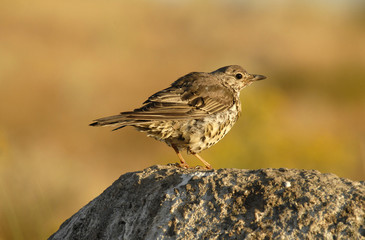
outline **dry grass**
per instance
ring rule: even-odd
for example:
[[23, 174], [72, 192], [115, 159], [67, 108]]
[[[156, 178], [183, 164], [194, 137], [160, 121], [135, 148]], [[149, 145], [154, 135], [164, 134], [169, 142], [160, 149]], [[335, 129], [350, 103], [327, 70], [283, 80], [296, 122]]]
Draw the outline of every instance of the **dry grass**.
[[87, 126], [92, 119], [137, 107], [148, 96], [190, 71], [210, 71], [227, 64], [242, 64], [249, 71], [266, 75], [269, 79], [243, 90], [243, 114], [239, 122], [222, 142], [202, 154], [216, 167], [256, 168], [281, 167], [316, 169], [356, 180], [365, 179], [365, 95], [364, 76], [365, 54], [364, 7], [339, 9], [301, 3], [287, 3], [280, 6], [252, 4], [196, 2], [138, 1], [133, 2], [115, 1], [37, 1], [9, 1], [0, 3], [0, 190], [0, 239], [46, 239], [63, 221], [107, 187], [122, 173], [139, 170], [150, 165], [178, 161], [171, 149], [130, 129], [114, 132], [104, 129], [95, 129]]

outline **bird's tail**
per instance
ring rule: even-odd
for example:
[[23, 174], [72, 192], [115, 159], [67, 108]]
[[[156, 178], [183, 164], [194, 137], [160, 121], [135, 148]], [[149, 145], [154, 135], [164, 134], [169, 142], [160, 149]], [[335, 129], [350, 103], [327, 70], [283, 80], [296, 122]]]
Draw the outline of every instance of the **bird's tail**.
[[121, 114], [117, 115], [101, 118], [94, 120], [94, 122], [88, 125], [93, 126], [117, 126], [117, 128], [115, 129], [113, 129], [113, 131], [124, 127], [134, 125], [136, 122], [132, 119], [128, 119], [128, 115]]

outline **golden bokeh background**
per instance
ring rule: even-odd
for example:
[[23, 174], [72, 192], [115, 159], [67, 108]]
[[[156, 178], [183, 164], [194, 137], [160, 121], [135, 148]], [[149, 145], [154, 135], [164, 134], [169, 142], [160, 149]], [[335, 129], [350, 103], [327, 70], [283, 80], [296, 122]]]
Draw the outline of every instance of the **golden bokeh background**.
[[[92, 128], [88, 125], [93, 119], [136, 108], [150, 95], [191, 71], [211, 71], [226, 65], [237, 64], [244, 66], [249, 72], [266, 75], [268, 79], [254, 84], [242, 91], [243, 112], [237, 124], [221, 142], [201, 155], [216, 168], [289, 168], [314, 169], [354, 180], [365, 180], [365, 5], [363, 1], [258, 1], [179, 1], [155, 0], [121, 1], [82, 0], [50, 1], [42, 0], [26, 1], [0, 1], [0, 239], [44, 239], [57, 230], [61, 223], [99, 194], [123, 173], [140, 170], [154, 164], [165, 164], [179, 161], [172, 149], [128, 127], [114, 133], [108, 128]], [[201, 164], [196, 159], [186, 156], [191, 165]]]

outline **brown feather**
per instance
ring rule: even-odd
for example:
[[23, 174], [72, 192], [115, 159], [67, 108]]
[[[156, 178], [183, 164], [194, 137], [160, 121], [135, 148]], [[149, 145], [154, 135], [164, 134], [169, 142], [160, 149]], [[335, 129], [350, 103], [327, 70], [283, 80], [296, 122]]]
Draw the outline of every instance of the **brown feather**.
[[214, 114], [229, 109], [234, 103], [234, 95], [224, 86], [208, 80], [215, 76], [213, 76], [209, 73], [203, 73], [193, 72], [177, 80], [169, 87], [154, 94], [147, 99], [142, 107], [128, 112], [123, 112], [118, 115], [97, 119], [91, 124], [92, 126], [115, 125], [133, 125], [139, 122], [145, 122], [163, 120], [181, 120], [191, 118], [203, 118], [211, 114]]

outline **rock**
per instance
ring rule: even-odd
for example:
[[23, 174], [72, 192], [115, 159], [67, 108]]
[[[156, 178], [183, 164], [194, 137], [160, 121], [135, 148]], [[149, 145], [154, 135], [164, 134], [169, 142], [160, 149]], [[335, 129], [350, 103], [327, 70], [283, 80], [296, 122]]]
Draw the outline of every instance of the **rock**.
[[153, 166], [142, 171], [124, 174], [99, 196], [63, 223], [58, 231], [48, 239], [215, 239], [365, 239], [365, 183], [340, 178], [333, 174], [323, 174], [315, 170], [275, 169], [246, 170], [242, 169], [221, 169], [213, 170], [183, 169], [172, 166]]

